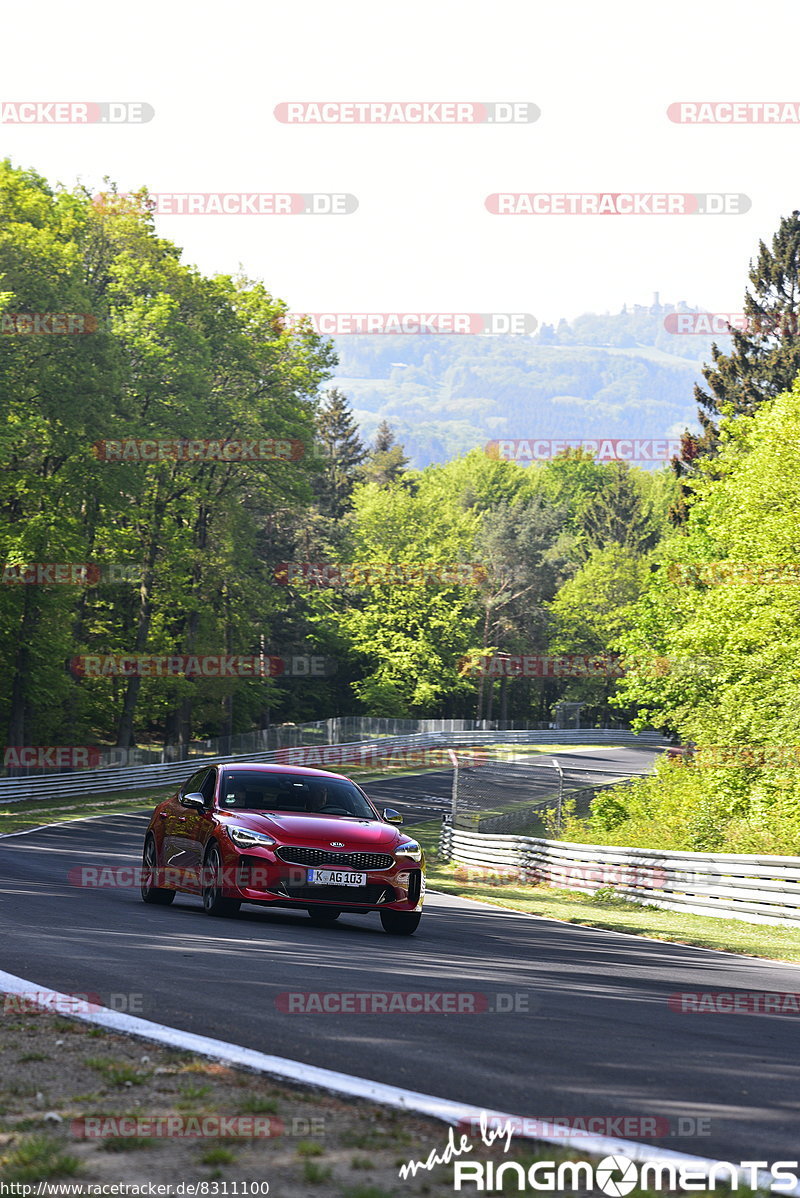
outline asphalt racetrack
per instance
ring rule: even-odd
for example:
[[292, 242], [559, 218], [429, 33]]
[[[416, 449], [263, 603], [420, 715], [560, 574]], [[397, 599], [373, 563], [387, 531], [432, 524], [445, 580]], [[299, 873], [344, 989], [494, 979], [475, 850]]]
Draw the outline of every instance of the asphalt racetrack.
[[[141, 994], [141, 1017], [331, 1069], [531, 1118], [658, 1117], [669, 1120], [671, 1135], [648, 1143], [726, 1160], [795, 1158], [800, 1097], [797, 1076], [800, 1019], [795, 1016], [680, 1013], [670, 1008], [668, 996], [681, 991], [800, 991], [796, 967], [536, 919], [441, 895], [429, 894], [422, 923], [414, 938], [398, 939], [383, 934], [377, 917], [344, 916], [330, 929], [315, 928], [304, 913], [246, 907], [235, 920], [210, 919], [195, 896], [179, 896], [171, 907], [144, 906], [136, 888], [90, 888], [73, 884], [76, 866], [137, 866], [148, 815], [139, 814], [69, 823], [0, 841], [2, 939], [1, 968], [41, 986], [72, 993]], [[486, 996], [487, 1010], [463, 1013], [299, 1014], [287, 1011], [286, 993], [366, 991], [467, 992]], [[410, 824], [436, 810], [435, 800], [449, 797], [450, 773], [372, 783], [367, 788], [378, 802], [403, 808]], [[637, 750], [605, 749], [591, 755], [622, 769]], [[520, 786], [552, 786], [526, 765]]]

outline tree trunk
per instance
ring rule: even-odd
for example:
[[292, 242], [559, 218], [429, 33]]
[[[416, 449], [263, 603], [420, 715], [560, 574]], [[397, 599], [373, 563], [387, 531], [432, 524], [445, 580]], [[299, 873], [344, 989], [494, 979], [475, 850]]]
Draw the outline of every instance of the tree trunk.
[[31, 640], [39, 621], [39, 610], [34, 603], [33, 588], [26, 585], [23, 589], [23, 609], [12, 673], [10, 712], [7, 739], [8, 746], [21, 746], [25, 744], [29, 705], [27, 695], [27, 683], [30, 677]]
[[[145, 557], [145, 564], [140, 591], [140, 598], [134, 649], [136, 656], [143, 653], [148, 640], [153, 609], [152, 595], [155, 563], [158, 557], [160, 536], [168, 499], [162, 495], [163, 472], [157, 480], [150, 534]], [[138, 673], [128, 678], [119, 720], [116, 745], [121, 748], [131, 748], [134, 743], [134, 718], [141, 686], [141, 677]]]

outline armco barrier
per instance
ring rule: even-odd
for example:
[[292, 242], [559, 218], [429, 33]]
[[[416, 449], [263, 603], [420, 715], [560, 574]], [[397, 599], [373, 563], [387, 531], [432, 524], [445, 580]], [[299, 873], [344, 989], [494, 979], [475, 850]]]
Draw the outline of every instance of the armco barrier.
[[[512, 834], [521, 835], [540, 827], [543, 810], [553, 808], [558, 800], [555, 790], [551, 795], [526, 806], [515, 807], [501, 813], [484, 814], [480, 811], [464, 811], [459, 808], [456, 824], [458, 828], [483, 834]], [[630, 783], [633, 778], [616, 775], [613, 781], [576, 789], [563, 790], [562, 801], [576, 803], [578, 815], [584, 812], [597, 794], [605, 790]]]
[[606, 886], [633, 902], [702, 915], [800, 928], [800, 857], [698, 853], [583, 844], [511, 835], [487, 835], [453, 829], [446, 821], [441, 829], [440, 857], [482, 870], [512, 871], [523, 881], [591, 893]]
[[[189, 760], [119, 769], [115, 767], [31, 777], [0, 779], [0, 802], [5, 803], [127, 791], [157, 789], [178, 785], [193, 772], [207, 764], [236, 761], [281, 762], [287, 750], [279, 749], [231, 756], [196, 756]], [[338, 751], [350, 749], [354, 752], [374, 746], [386, 751], [401, 748], [452, 747], [456, 749], [461, 745], [522, 744], [596, 744], [651, 748], [661, 748], [668, 742], [656, 732], [647, 732], [637, 735], [623, 730], [589, 729], [563, 731], [547, 730], [476, 731], [443, 731], [355, 741], [348, 745], [317, 746], [323, 754], [328, 747], [332, 756]], [[334, 762], [327, 766], [339, 773]], [[323, 760], [319, 768], [327, 768]]]

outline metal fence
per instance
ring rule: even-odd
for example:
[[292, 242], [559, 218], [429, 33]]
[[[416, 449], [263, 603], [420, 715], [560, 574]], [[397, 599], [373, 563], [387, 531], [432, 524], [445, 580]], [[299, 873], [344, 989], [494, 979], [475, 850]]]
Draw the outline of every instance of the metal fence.
[[[0, 779], [0, 801], [8, 803], [25, 799], [46, 799], [139, 790], [154, 790], [179, 784], [193, 771], [206, 763], [243, 760], [267, 762], [286, 760], [286, 748], [304, 747], [302, 743], [279, 748], [229, 755], [196, 756], [190, 760], [145, 765], [133, 768], [105, 768], [44, 776]], [[457, 747], [466, 745], [517, 744], [573, 744], [592, 743], [654, 748], [667, 743], [657, 732], [646, 732], [637, 736], [627, 731], [599, 729], [567, 731], [517, 729], [513, 730], [462, 730], [415, 733], [399, 736], [384, 736], [370, 741], [357, 739], [338, 746], [338, 754], [330, 753], [326, 762], [325, 748], [332, 742], [314, 741], [320, 749], [320, 760], [308, 763], [336, 770], [335, 756], [342, 760], [342, 750], [355, 750], [372, 746], [387, 752], [396, 748]]]
[[[263, 729], [218, 738], [200, 739], [168, 746], [139, 745], [130, 748], [81, 746], [85, 751], [97, 755], [91, 769], [130, 768], [152, 764], [165, 764], [209, 758], [232, 757], [304, 745], [346, 744], [379, 738], [442, 732], [481, 731], [561, 731], [556, 724], [539, 722], [451, 719], [413, 719], [382, 717], [351, 716], [336, 717], [299, 724], [275, 724]], [[54, 769], [44, 765], [15, 765], [0, 767], [0, 777], [53, 777]], [[584, 728], [582, 732], [586, 735], [599, 730]]]
[[796, 928], [800, 927], [800, 857], [698, 853], [572, 843], [514, 835], [487, 835], [455, 829], [446, 821], [442, 828], [439, 850], [441, 858], [468, 865], [474, 877], [513, 876], [523, 883], [547, 885], [592, 894], [605, 886], [632, 902], [702, 915]]

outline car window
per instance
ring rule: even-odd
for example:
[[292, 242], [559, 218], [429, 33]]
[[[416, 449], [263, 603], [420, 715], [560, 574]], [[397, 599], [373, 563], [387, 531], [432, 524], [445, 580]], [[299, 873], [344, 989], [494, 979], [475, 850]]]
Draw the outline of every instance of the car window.
[[343, 779], [309, 778], [301, 775], [271, 774], [244, 770], [234, 771], [224, 773], [218, 802], [221, 809], [234, 810], [265, 810], [288, 813], [348, 816], [373, 820], [378, 817], [365, 797], [353, 783]]
[[180, 791], [181, 796], [192, 793], [198, 793], [203, 779], [208, 772], [205, 768], [194, 773], [183, 786]]
[[216, 769], [209, 769], [199, 788], [199, 792], [202, 793], [208, 803], [213, 798], [216, 782]]

